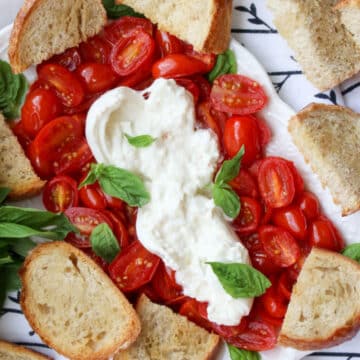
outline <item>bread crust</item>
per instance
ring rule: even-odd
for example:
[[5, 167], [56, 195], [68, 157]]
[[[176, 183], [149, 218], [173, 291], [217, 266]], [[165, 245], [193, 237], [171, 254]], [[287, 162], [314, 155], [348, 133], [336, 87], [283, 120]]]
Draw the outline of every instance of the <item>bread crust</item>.
[[[47, 345], [59, 353], [74, 360], [106, 360], [124, 346], [128, 347], [135, 341], [139, 334], [141, 329], [140, 325], [140, 321], [132, 307], [124, 296], [100, 267], [91, 259], [80, 250], [65, 242], [60, 241], [56, 242], [52, 242], [39, 245], [28, 255], [19, 272], [22, 284], [20, 304], [26, 318], [33, 329]], [[59, 248], [61, 248], [70, 254], [72, 253], [76, 255], [80, 261], [84, 262], [101, 275], [102, 282], [113, 289], [118, 295], [118, 300], [122, 305], [127, 307], [128, 316], [130, 320], [129, 324], [119, 336], [117, 341], [110, 346], [100, 350], [94, 351], [91, 355], [86, 353], [75, 353], [70, 350], [59, 347], [55, 338], [48, 333], [46, 329], [38, 326], [35, 314], [29, 305], [31, 298], [29, 287], [29, 274], [32, 261], [38, 257], [51, 251], [55, 251]]]
[[0, 352], [5, 351], [10, 354], [13, 355], [25, 356], [33, 360], [51, 360], [51, 358], [47, 356], [34, 351], [30, 349], [1, 340], [0, 341]]
[[[337, 112], [341, 114], [347, 113], [350, 116], [360, 116], [349, 108], [337, 105], [329, 105], [317, 103], [311, 103], [290, 119], [288, 125], [288, 129], [294, 140], [296, 144], [297, 142], [295, 139], [294, 133], [296, 132], [296, 127], [298, 123], [303, 123], [307, 118], [310, 113], [317, 111], [329, 111]], [[343, 202], [331, 193], [334, 203], [341, 206], [342, 212], [342, 216], [347, 216], [352, 214], [360, 210], [360, 198], [355, 205], [350, 207], [345, 205]], [[299, 145], [297, 145], [303, 156], [306, 163], [310, 165], [314, 173], [318, 173], [318, 169], [303, 151]], [[329, 187], [329, 184], [319, 177], [321, 183], [323, 188]]]
[[46, 181], [44, 181], [39, 178], [36, 180], [35, 178], [33, 181], [24, 183], [18, 184], [18, 186], [12, 188], [10, 193], [7, 197], [11, 200], [20, 200], [32, 197], [37, 195], [41, 192], [44, 187], [46, 183]]
[[334, 7], [333, 9], [336, 10], [342, 10], [343, 8], [350, 7], [355, 7], [359, 8], [360, 6], [360, 0], [340, 0]]

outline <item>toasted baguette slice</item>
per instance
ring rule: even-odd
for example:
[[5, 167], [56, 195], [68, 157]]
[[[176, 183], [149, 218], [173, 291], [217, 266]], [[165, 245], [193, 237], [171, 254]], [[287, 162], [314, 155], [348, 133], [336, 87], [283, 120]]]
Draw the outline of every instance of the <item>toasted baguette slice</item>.
[[23, 287], [21, 297], [21, 305], [24, 313], [31, 326], [39, 335], [45, 343], [70, 359], [81, 360], [94, 360], [107, 359], [122, 347], [129, 346], [136, 338], [140, 331], [140, 323], [136, 312], [124, 296], [97, 264], [78, 249], [65, 242], [53, 242], [37, 246], [26, 259], [20, 274]]
[[0, 340], [0, 360], [49, 360], [50, 358], [46, 356], [31, 350], [24, 347]]
[[196, 51], [207, 53], [221, 53], [228, 49], [230, 38], [232, 7], [232, 0], [194, 0], [196, 1], [178, 0], [117, 0], [117, 3], [121, 3], [129, 6], [143, 14], [154, 23], [156, 23], [161, 30], [166, 31], [193, 45]]
[[267, 4], [273, 12], [274, 16], [274, 22], [280, 34], [285, 38], [292, 49], [306, 76], [313, 84], [321, 90], [325, 90], [333, 87], [360, 71], [360, 48], [358, 48], [350, 33], [344, 28], [341, 22], [339, 13], [332, 10], [337, 0], [267, 0]]
[[144, 294], [139, 298], [136, 309], [140, 318], [142, 329], [139, 337], [133, 345], [125, 351], [119, 352], [114, 358], [114, 360], [204, 360], [210, 359], [219, 342], [219, 337], [204, 330], [180, 315], [176, 314], [170, 309], [165, 306], [154, 304]]
[[0, 187], [7, 187], [11, 189], [11, 193], [9, 194], [9, 198], [16, 199], [20, 199], [32, 196], [40, 192], [45, 183], [37, 176], [32, 167], [16, 137], [8, 126], [1, 114], [0, 115]]
[[305, 160], [309, 162], [314, 172], [318, 174], [323, 185], [329, 188], [335, 202], [341, 206], [343, 216], [348, 215], [360, 209], [360, 163], [359, 159], [360, 139], [360, 114], [355, 113], [349, 109], [344, 107], [320, 104], [310, 104], [290, 120], [289, 125], [289, 130], [295, 143], [304, 156]]
[[347, 29], [352, 35], [355, 42], [360, 46], [360, 0], [342, 0], [336, 5], [334, 9], [339, 11], [341, 15], [341, 20], [344, 25]]
[[100, 31], [106, 22], [106, 13], [101, 0], [65, 0], [61, 1], [53, 0], [25, 0], [24, 4], [20, 10], [15, 20], [13, 29], [10, 40], [9, 53], [10, 63], [14, 72], [19, 73], [23, 71], [31, 65], [36, 65], [56, 54], [61, 53], [67, 49], [76, 46], [81, 42], [94, 35]]
[[281, 345], [293, 347], [300, 350], [314, 350], [334, 346], [353, 337], [360, 327], [360, 264], [340, 254], [314, 248], [305, 262], [291, 296], [290, 302], [278, 340]]

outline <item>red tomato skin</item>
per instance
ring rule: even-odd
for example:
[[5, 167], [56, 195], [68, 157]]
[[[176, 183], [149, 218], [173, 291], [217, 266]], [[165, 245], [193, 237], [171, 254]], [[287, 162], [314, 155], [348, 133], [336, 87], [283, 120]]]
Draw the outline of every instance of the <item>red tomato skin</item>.
[[97, 35], [83, 42], [79, 45], [81, 56], [84, 62], [89, 63], [93, 63], [108, 64], [110, 60], [111, 45], [103, 38]]
[[290, 300], [293, 286], [295, 282], [295, 279], [294, 279], [289, 275], [287, 270], [286, 270], [281, 273], [277, 285], [277, 292], [288, 301]]
[[27, 149], [30, 144], [32, 140], [28, 134], [25, 130], [23, 126], [23, 122], [20, 120], [21, 121], [14, 122], [10, 124], [11, 128], [11, 129], [17, 138], [23, 149], [27, 152]]
[[296, 189], [293, 174], [288, 164], [288, 161], [277, 157], [268, 157], [263, 159], [260, 165], [258, 175], [258, 182], [260, 194], [268, 207], [275, 208], [279, 208], [287, 206], [291, 204], [295, 196]]
[[97, 63], [85, 63], [80, 66], [77, 71], [78, 76], [82, 79], [87, 92], [91, 94], [102, 92], [108, 90], [114, 86], [119, 79], [118, 75], [115, 73], [109, 65]]
[[313, 220], [319, 217], [320, 215], [320, 205], [318, 200], [316, 196], [313, 194], [309, 192], [304, 192], [298, 200], [299, 206], [302, 211], [305, 215], [308, 220]]
[[155, 79], [160, 77], [167, 78], [177, 78], [190, 76], [198, 74], [206, 73], [206, 67], [202, 61], [193, 58], [184, 54], [170, 54], [160, 59], [153, 64], [152, 69], [152, 74]]
[[241, 168], [238, 175], [229, 183], [230, 185], [236, 192], [239, 196], [246, 196], [254, 198], [257, 198], [259, 195], [258, 189], [257, 182], [253, 177], [248, 170]]
[[192, 45], [186, 44], [184, 48], [184, 54], [189, 56], [202, 62], [206, 68], [205, 72], [209, 72], [213, 69], [216, 62], [216, 56], [215, 54], [207, 53], [201, 53], [197, 51], [195, 51]]
[[92, 184], [84, 186], [79, 190], [79, 196], [81, 201], [84, 206], [93, 209], [102, 210], [106, 209], [107, 205], [107, 203], [106, 199], [97, 183]]
[[283, 228], [288, 231], [298, 240], [305, 241], [307, 236], [307, 221], [305, 216], [299, 207], [295, 205], [291, 205], [285, 208], [275, 209], [272, 215], [272, 219], [274, 224], [278, 226]]
[[77, 184], [75, 180], [68, 176], [57, 176], [47, 183], [44, 188], [42, 197], [45, 208], [49, 211], [54, 212], [63, 212], [69, 208], [78, 206], [78, 195]]
[[126, 248], [129, 244], [129, 238], [128, 231], [122, 219], [112, 211], [107, 210], [103, 213], [105, 213], [111, 221], [113, 226], [113, 231], [117, 239], [121, 249], [122, 249]]
[[212, 330], [212, 323], [202, 316], [199, 312], [199, 305], [200, 303], [194, 299], [191, 298], [182, 305], [179, 311], [179, 315], [185, 316], [191, 321], [200, 326], [210, 331]]
[[292, 161], [288, 161], [288, 166], [289, 166], [291, 170], [293, 175], [296, 193], [297, 195], [301, 195], [304, 191], [304, 181], [302, 177]]
[[28, 94], [25, 100], [25, 102], [21, 110], [21, 116], [24, 129], [28, 135], [32, 138], [34, 138], [42, 127], [51, 120], [52, 120], [62, 113], [62, 105], [53, 91], [49, 89], [38, 88]]
[[243, 145], [245, 148], [245, 154], [242, 159], [242, 163], [244, 166], [248, 166], [261, 156], [261, 149], [260, 136], [256, 118], [252, 116], [233, 116], [227, 120], [225, 127], [223, 139], [225, 151], [230, 157], [234, 157]]
[[200, 91], [199, 88], [195, 82], [190, 79], [185, 78], [181, 78], [176, 80], [177, 85], [179, 85], [183, 87], [189, 92], [192, 94], [194, 102], [194, 104], [197, 104], [199, 100], [200, 95]]
[[270, 288], [268, 288], [265, 294], [261, 296], [260, 300], [263, 304], [264, 308], [270, 316], [281, 319], [284, 318], [287, 308], [287, 301], [281, 295], [276, 292], [276, 286], [275, 288], [273, 284]]
[[328, 219], [317, 219], [311, 223], [310, 228], [309, 235], [309, 239], [311, 246], [322, 248], [332, 251], [340, 251], [342, 246], [338, 241], [337, 235], [333, 226]]
[[199, 102], [209, 101], [211, 90], [211, 85], [209, 81], [202, 75], [194, 75], [193, 77], [192, 75], [192, 80], [197, 84], [200, 90], [200, 93]]
[[211, 106], [209, 102], [205, 102], [201, 103], [197, 106], [196, 111], [197, 120], [200, 124], [200, 126], [211, 129], [217, 136], [217, 137], [220, 141], [222, 137], [222, 130], [218, 120], [214, 115], [211, 110]]
[[261, 119], [262, 118], [257, 117], [259, 131], [260, 133], [260, 142], [263, 149], [270, 141], [272, 137], [272, 133], [270, 127], [266, 124], [265, 120]]
[[67, 49], [64, 53], [57, 55], [55, 55], [44, 63], [39, 66], [41, 66], [46, 63], [55, 63], [60, 65], [66, 68], [70, 71], [75, 71], [82, 61], [79, 49], [76, 47], [75, 47]]
[[184, 46], [183, 42], [176, 37], [166, 32], [157, 29], [155, 35], [156, 42], [158, 47], [160, 51], [161, 57], [171, 54], [179, 53], [183, 53], [184, 47]]

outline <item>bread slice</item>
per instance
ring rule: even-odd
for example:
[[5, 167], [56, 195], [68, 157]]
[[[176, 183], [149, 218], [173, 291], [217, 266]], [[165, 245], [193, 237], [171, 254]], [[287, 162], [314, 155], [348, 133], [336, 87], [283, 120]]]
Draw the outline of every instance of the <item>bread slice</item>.
[[293, 50], [296, 58], [303, 70], [306, 77], [317, 87], [321, 90], [325, 90], [333, 87], [360, 71], [360, 49], [356, 44], [351, 35], [343, 26], [340, 19], [340, 14], [332, 9], [337, 0], [267, 0], [268, 5], [272, 11], [274, 16], [274, 22], [279, 32], [287, 41], [289, 45]]
[[9, 53], [10, 63], [14, 72], [19, 73], [23, 71], [31, 65], [36, 65], [56, 54], [61, 53], [68, 48], [76, 46], [81, 42], [94, 35], [100, 31], [106, 22], [106, 13], [101, 0], [25, 0], [24, 4], [20, 10], [15, 20], [10, 40]]
[[22, 284], [21, 303], [22, 309], [31, 326], [35, 330], [45, 343], [70, 359], [79, 360], [98, 360], [107, 359], [121, 348], [129, 346], [136, 338], [140, 331], [140, 323], [137, 315], [132, 306], [101, 268], [80, 250], [65, 242], [53, 242], [40, 245], [34, 249], [26, 259], [20, 273]]
[[314, 248], [305, 262], [291, 296], [290, 302], [278, 340], [279, 344], [292, 347], [301, 350], [311, 350], [325, 348], [336, 345], [354, 336], [360, 327], [360, 264], [340, 254]]
[[0, 113], [0, 187], [7, 187], [11, 189], [9, 196], [12, 199], [20, 199], [32, 196], [40, 192], [45, 183], [37, 176], [32, 167], [16, 137], [6, 123], [4, 118]]
[[46, 356], [31, 350], [24, 347], [0, 340], [0, 360], [49, 360], [50, 358]]
[[176, 314], [170, 309], [165, 306], [154, 304], [143, 294], [139, 299], [136, 308], [140, 318], [142, 329], [139, 337], [133, 345], [125, 351], [119, 352], [114, 358], [114, 360], [206, 360], [210, 359], [219, 342], [219, 338], [216, 334], [211, 334], [189, 321], [186, 317]]
[[193, 45], [195, 49], [200, 52], [217, 54], [225, 51], [228, 47], [230, 39], [232, 8], [232, 0], [196, 0], [192, 1], [184, 0], [117, 0], [117, 3], [121, 3], [129, 6], [143, 14], [154, 23], [156, 23], [161, 30], [166, 31]]
[[345, 107], [320, 104], [310, 104], [290, 120], [289, 125], [289, 130], [292, 136], [294, 142], [302, 153], [306, 161], [309, 162], [314, 172], [318, 174], [323, 185], [329, 188], [335, 202], [341, 206], [343, 216], [348, 215], [360, 209], [360, 163], [359, 159], [360, 139], [360, 115]]
[[352, 35], [355, 42], [360, 46], [360, 0], [342, 0], [336, 5], [334, 9], [340, 11], [341, 20], [343, 24]]

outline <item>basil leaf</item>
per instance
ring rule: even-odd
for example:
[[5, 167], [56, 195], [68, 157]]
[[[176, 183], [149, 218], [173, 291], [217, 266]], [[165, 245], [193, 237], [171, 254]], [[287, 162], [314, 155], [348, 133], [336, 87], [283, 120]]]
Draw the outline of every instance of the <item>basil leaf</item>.
[[96, 255], [97, 255], [104, 259], [107, 263], [111, 263], [120, 251], [121, 250], [119, 245], [117, 239], [109, 226], [105, 223], [103, 223], [94, 228], [90, 236], [91, 246]]
[[14, 241], [11, 246], [11, 251], [12, 251], [18, 255], [25, 258], [31, 250], [35, 248], [37, 245], [38, 244], [28, 238], [20, 238], [22, 239], [17, 239], [15, 243]]
[[221, 186], [216, 184], [214, 184], [212, 188], [212, 194], [214, 201], [215, 205], [220, 207], [228, 217], [232, 219], [236, 218], [239, 214], [241, 209], [241, 205], [239, 197], [231, 188], [230, 186], [225, 184]]
[[14, 261], [10, 254], [9, 254], [7, 249], [6, 248], [2, 248], [0, 251], [0, 266], [3, 265], [11, 263], [15, 262]]
[[18, 273], [22, 265], [22, 261], [18, 261], [10, 264], [3, 265], [0, 270], [4, 273], [5, 281], [5, 287], [6, 291], [13, 291], [17, 290], [21, 288], [21, 282]]
[[357, 244], [353, 244], [346, 247], [345, 248], [342, 252], [343, 255], [348, 257], [360, 263], [360, 243], [355, 243]]
[[221, 167], [216, 176], [215, 180], [215, 184], [222, 185], [220, 184], [227, 183], [235, 178], [238, 174], [240, 170], [241, 162], [242, 159], [245, 153], [245, 149], [244, 144], [239, 151], [232, 159], [224, 161]]
[[22, 225], [13, 223], [9, 223], [1, 222], [0, 225], [0, 238], [2, 237], [12, 239], [19, 239], [34, 236], [38, 236], [54, 240], [59, 240], [59, 233], [52, 231], [43, 231], [34, 229], [27, 226]]
[[136, 12], [130, 7], [125, 5], [119, 4], [121, 5], [116, 5], [114, 0], [102, 0], [102, 2], [109, 18], [114, 19], [121, 18], [119, 17], [125, 16], [140, 17], [144, 17], [143, 15]]
[[79, 184], [78, 189], [80, 189], [85, 186], [94, 184], [97, 180], [96, 174], [95, 172], [96, 168], [96, 164], [91, 164], [90, 170], [84, 180]]
[[260, 272], [254, 268], [246, 264], [236, 263], [206, 262], [211, 266], [213, 271], [217, 276], [225, 291], [234, 298], [248, 298], [260, 296], [265, 293], [266, 289], [270, 287], [271, 283], [267, 277], [266, 277]]
[[103, 191], [108, 195], [119, 198], [127, 203], [128, 205], [133, 206], [141, 207], [147, 204], [150, 200], [150, 195], [147, 191], [143, 182], [140, 177], [126, 170], [111, 165], [97, 164], [92, 164], [89, 175], [81, 185], [82, 186], [87, 184], [94, 179], [98, 181]]
[[137, 148], [141, 148], [150, 146], [154, 141], [155, 143], [156, 139], [149, 135], [141, 135], [133, 137], [127, 134], [125, 134], [125, 136], [127, 139], [130, 145], [131, 145]]
[[212, 82], [217, 78], [222, 75], [227, 74], [236, 74], [237, 72], [237, 65], [236, 58], [234, 52], [230, 49], [229, 49], [223, 53], [218, 55], [216, 60], [216, 64], [212, 70], [208, 75], [208, 79], [211, 83]]
[[0, 188], [0, 204], [4, 202], [7, 196], [10, 192], [11, 190], [8, 188]]
[[261, 357], [259, 353], [257, 352], [240, 349], [237, 348], [229, 344], [227, 344], [228, 349], [231, 359], [232, 360], [261, 360]]

